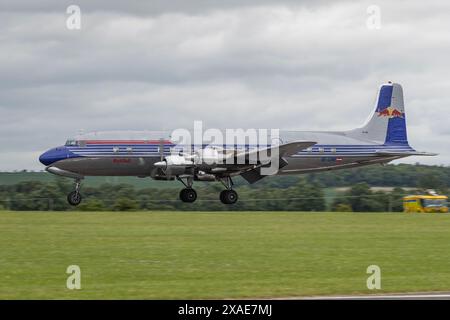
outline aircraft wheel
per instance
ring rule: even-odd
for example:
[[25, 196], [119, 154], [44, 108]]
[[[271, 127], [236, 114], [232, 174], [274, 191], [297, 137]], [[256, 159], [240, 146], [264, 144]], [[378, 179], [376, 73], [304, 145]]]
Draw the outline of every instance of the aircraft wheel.
[[190, 203], [194, 202], [197, 198], [197, 194], [195, 190], [191, 188], [185, 188], [180, 191], [180, 199], [184, 202]]
[[82, 197], [80, 193], [76, 191], [73, 191], [69, 193], [67, 197], [68, 203], [73, 206], [76, 206], [80, 204], [82, 200]]
[[220, 194], [220, 199], [222, 203], [227, 204], [233, 204], [237, 202], [238, 198], [238, 194], [233, 190], [223, 190]]

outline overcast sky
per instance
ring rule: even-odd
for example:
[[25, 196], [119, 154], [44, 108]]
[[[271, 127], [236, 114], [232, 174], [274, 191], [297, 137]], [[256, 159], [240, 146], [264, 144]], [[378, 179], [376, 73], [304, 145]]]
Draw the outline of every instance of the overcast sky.
[[[231, 128], [270, 128], [312, 130], [334, 130], [349, 129], [361, 125], [372, 111], [377, 87], [385, 81], [391, 80], [403, 84], [410, 144], [418, 150], [441, 153], [438, 157], [430, 158], [413, 157], [402, 161], [450, 165], [450, 116], [450, 1], [375, 1], [365, 2], [256, 0], [216, 1], [199, 0], [153, 1], [34, 1], [0, 0], [0, 170], [43, 169], [37, 160], [38, 155], [48, 148], [62, 144], [81, 130], [129, 130], [191, 128], [194, 120], [203, 120], [208, 127]], [[67, 7], [76, 3], [81, 9], [81, 30], [70, 30], [66, 27]], [[368, 5], [378, 5], [381, 11], [380, 29], [367, 28]]]

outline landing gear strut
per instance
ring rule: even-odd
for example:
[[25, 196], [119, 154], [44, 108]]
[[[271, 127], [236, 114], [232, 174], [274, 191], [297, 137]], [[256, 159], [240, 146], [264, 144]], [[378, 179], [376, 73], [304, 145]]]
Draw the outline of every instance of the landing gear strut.
[[177, 177], [177, 180], [181, 182], [187, 188], [182, 189], [180, 192], [179, 196], [182, 201], [187, 203], [191, 203], [195, 201], [197, 199], [197, 195], [196, 191], [192, 188], [193, 181], [193, 177], [188, 177], [185, 182], [179, 177]]
[[78, 178], [75, 182], [75, 190], [69, 193], [67, 197], [68, 203], [73, 206], [76, 206], [80, 204], [82, 200], [82, 197], [79, 191], [80, 190], [81, 182]]
[[227, 177], [220, 180], [224, 186], [225, 186], [226, 190], [223, 190], [220, 194], [220, 199], [223, 204], [232, 204], [236, 203], [238, 199], [238, 195], [237, 192], [232, 189], [233, 185], [233, 182], [230, 176]]

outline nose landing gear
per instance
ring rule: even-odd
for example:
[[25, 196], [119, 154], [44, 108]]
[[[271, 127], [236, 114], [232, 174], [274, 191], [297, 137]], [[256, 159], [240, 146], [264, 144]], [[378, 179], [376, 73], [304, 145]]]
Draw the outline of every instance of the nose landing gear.
[[76, 206], [80, 204], [82, 200], [82, 197], [79, 191], [80, 190], [81, 182], [78, 178], [75, 182], [75, 190], [69, 193], [67, 197], [67, 200], [70, 205], [75, 206]]

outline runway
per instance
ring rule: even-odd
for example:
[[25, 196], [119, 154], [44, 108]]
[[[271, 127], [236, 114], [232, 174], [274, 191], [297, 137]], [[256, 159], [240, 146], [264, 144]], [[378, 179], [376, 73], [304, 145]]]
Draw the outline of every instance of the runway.
[[299, 297], [285, 298], [291, 300], [328, 300], [450, 300], [450, 292], [437, 292], [435, 293], [415, 293], [393, 294], [385, 294], [363, 295], [358, 295], [328, 296], [306, 297]]

